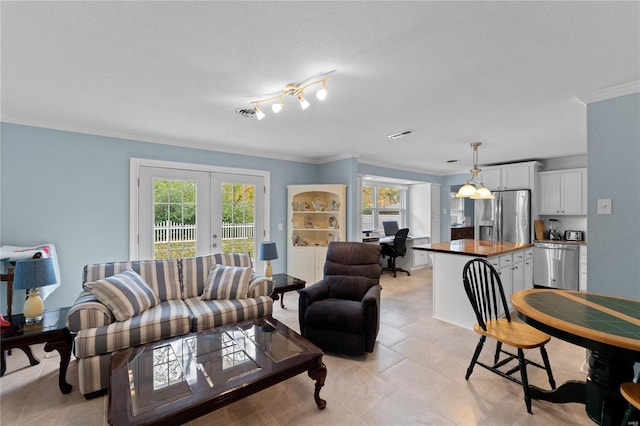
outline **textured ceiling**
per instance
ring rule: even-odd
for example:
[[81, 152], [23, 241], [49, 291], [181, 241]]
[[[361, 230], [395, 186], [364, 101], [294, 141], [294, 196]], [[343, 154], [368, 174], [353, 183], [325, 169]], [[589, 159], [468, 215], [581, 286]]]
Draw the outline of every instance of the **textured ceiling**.
[[[586, 107], [576, 96], [640, 79], [640, 2], [81, 2], [1, 2], [1, 115], [2, 121], [139, 140], [315, 162], [353, 154], [364, 162], [437, 174], [458, 173], [471, 167], [470, 141], [481, 140], [480, 164], [586, 154]], [[236, 108], [248, 108], [256, 95], [275, 93], [286, 85], [335, 69], [328, 84], [329, 96], [321, 103], [307, 93], [311, 106], [302, 112], [293, 96], [284, 99], [285, 109], [275, 117], [266, 106], [264, 121], [237, 116]], [[409, 129], [416, 132], [402, 139], [390, 140], [387, 135]]]

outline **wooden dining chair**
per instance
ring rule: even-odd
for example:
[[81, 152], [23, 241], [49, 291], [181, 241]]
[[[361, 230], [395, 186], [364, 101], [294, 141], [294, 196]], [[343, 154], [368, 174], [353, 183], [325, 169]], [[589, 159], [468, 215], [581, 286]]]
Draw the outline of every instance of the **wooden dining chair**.
[[[476, 364], [481, 366], [505, 378], [522, 385], [527, 412], [531, 414], [531, 401], [526, 368], [527, 364], [546, 370], [551, 388], [555, 389], [556, 387], [545, 346], [551, 337], [528, 325], [511, 321], [510, 315], [500, 276], [490, 263], [482, 259], [473, 259], [466, 264], [463, 270], [463, 281], [465, 290], [477, 318], [477, 322], [474, 326], [474, 331], [481, 335], [465, 377], [467, 381], [471, 375]], [[487, 337], [491, 337], [497, 341], [493, 365], [487, 364], [478, 360]], [[540, 348], [544, 366], [525, 358], [524, 349]], [[517, 349], [517, 355], [503, 349], [503, 344], [513, 347]], [[507, 364], [514, 360], [518, 360], [518, 365], [510, 368]], [[513, 376], [516, 371], [520, 371], [521, 380]], [[501, 353], [507, 356], [500, 360]]]
[[640, 419], [640, 383], [627, 382], [622, 384], [619, 391], [629, 404], [621, 424], [625, 426], [633, 424], [637, 424]]

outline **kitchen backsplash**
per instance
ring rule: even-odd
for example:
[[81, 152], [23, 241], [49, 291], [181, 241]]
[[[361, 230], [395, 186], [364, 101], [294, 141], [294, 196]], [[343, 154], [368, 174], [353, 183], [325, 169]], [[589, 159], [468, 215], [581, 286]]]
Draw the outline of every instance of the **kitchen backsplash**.
[[557, 219], [556, 225], [556, 229], [560, 230], [560, 235], [564, 238], [564, 231], [569, 230], [576, 230], [584, 232], [584, 238], [585, 242], [588, 238], [587, 225], [587, 216], [542, 216], [540, 217], [544, 222], [546, 232], [551, 228], [551, 223], [550, 219]]

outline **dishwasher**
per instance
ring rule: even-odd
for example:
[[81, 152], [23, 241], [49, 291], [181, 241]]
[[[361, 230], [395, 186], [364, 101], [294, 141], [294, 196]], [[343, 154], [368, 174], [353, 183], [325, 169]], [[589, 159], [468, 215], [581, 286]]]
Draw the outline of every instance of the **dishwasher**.
[[534, 248], [534, 266], [533, 281], [534, 287], [553, 288], [571, 290], [579, 290], [579, 249], [578, 245], [555, 243], [535, 243]]

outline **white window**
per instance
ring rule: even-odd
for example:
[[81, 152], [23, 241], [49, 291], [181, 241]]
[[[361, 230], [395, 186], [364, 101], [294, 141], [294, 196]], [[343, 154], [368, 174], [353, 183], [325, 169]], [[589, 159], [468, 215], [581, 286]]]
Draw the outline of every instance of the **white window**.
[[407, 223], [406, 212], [407, 188], [402, 186], [376, 182], [362, 185], [362, 202], [361, 217], [362, 231], [373, 231], [384, 235], [384, 231], [382, 223], [386, 221], [397, 221], [399, 228], [405, 228]]

